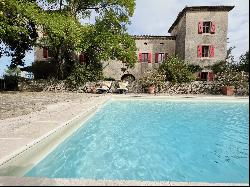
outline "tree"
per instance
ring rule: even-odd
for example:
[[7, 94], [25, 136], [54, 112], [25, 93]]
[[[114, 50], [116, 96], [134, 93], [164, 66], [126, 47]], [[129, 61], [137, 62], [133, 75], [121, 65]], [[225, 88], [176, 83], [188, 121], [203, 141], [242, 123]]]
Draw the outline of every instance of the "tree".
[[39, 12], [39, 8], [34, 1], [30, 0], [1, 0], [0, 3], [0, 43], [5, 44], [5, 47], [1, 47], [0, 52], [0, 58], [4, 54], [12, 57], [11, 66], [9, 67], [14, 67], [18, 65], [24, 65], [23, 57], [25, 57], [25, 53], [29, 50], [31, 50], [35, 43], [38, 37], [36, 30], [35, 19], [35, 15]]
[[244, 54], [243, 54], [240, 56], [239, 69], [241, 71], [249, 72], [249, 51], [248, 51]]
[[175, 83], [179, 83], [190, 82], [194, 80], [195, 80], [195, 76], [194, 76], [192, 71], [190, 71], [190, 69], [189, 65], [182, 60], [177, 56], [175, 57], [171, 57], [166, 60], [161, 64], [159, 68], [159, 72], [164, 74], [166, 77], [166, 81], [169, 81]]
[[[47, 33], [47, 38], [46, 36], [40, 44], [48, 46], [51, 51], [53, 51], [53, 55], [55, 63], [62, 65], [68, 60], [66, 58], [75, 51], [81, 52], [85, 54], [86, 66], [96, 67], [100, 67], [100, 63], [102, 60], [117, 59], [127, 64], [127, 67], [133, 67], [134, 63], [136, 63], [136, 50], [135, 41], [126, 32], [126, 26], [129, 22], [129, 17], [132, 16], [134, 9], [134, 0], [110, 0], [106, 1], [94, 0], [83, 1], [73, 0], [65, 0], [62, 5], [60, 1], [60, 9], [47, 12], [51, 15], [48, 21], [44, 24], [42, 29]], [[98, 13], [95, 24], [82, 26], [77, 18], [78, 15], [86, 15], [90, 9], [95, 9]], [[55, 0], [52, 0], [48, 3], [53, 3], [55, 8], [59, 1]], [[64, 79], [64, 76], [60, 77]]]
[[[64, 70], [65, 64], [70, 63], [73, 68], [74, 62], [74, 53], [80, 50], [79, 48], [82, 36], [86, 31], [85, 27], [81, 25], [78, 21], [71, 17], [65, 12], [53, 11], [45, 11], [38, 21], [40, 27], [40, 31], [43, 32], [45, 36], [41, 38], [36, 44], [40, 47], [47, 47], [51, 53], [52, 57], [52, 62], [57, 66], [57, 70], [56, 77], [60, 79], [64, 79], [65, 78], [64, 74]], [[83, 45], [80, 46], [83, 47]]]

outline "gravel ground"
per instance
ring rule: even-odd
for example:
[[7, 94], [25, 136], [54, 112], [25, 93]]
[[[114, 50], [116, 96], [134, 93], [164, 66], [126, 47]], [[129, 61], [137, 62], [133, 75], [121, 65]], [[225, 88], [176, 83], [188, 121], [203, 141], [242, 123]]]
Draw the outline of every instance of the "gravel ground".
[[0, 120], [19, 116], [28, 114], [35, 111], [39, 111], [45, 109], [47, 105], [48, 105], [61, 102], [70, 102], [70, 101], [86, 97], [85, 94], [73, 93], [59, 93], [39, 92], [0, 92]]

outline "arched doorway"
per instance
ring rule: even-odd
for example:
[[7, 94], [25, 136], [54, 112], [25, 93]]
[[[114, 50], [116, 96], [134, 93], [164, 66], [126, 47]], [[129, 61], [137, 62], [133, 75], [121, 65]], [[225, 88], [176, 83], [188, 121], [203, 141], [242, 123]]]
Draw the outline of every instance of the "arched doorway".
[[131, 82], [135, 81], [135, 77], [131, 74], [124, 74], [121, 78], [122, 81], [126, 81]]

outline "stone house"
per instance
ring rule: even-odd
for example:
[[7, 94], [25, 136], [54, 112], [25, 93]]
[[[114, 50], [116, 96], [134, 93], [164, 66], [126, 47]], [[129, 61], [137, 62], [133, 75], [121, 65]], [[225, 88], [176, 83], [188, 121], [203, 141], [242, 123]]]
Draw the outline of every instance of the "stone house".
[[[124, 72], [122, 70], [125, 66], [122, 62], [112, 61], [103, 62], [104, 67], [104, 76], [113, 78], [118, 80], [128, 78], [138, 79], [145, 71], [159, 66], [160, 63], [168, 56], [177, 55], [188, 63], [201, 66], [203, 70], [197, 73], [198, 79], [212, 81], [213, 79], [213, 73], [210, 69], [210, 66], [219, 61], [225, 60], [227, 53], [227, 44], [228, 22], [228, 14], [235, 6], [193, 6], [191, 7], [185, 7], [178, 15], [176, 19], [168, 31], [171, 36], [151, 36], [147, 35], [141, 36], [132, 36], [135, 40], [137, 48], [138, 61], [133, 69], [129, 69]], [[35, 60], [47, 60], [49, 57], [49, 53], [47, 49], [36, 48], [35, 53]], [[80, 62], [83, 56], [79, 55], [79, 60]]]

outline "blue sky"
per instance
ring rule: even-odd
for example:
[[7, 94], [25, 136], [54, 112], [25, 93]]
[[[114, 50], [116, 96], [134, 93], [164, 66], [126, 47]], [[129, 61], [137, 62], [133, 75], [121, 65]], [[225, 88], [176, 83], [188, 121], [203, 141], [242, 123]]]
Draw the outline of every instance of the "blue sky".
[[[249, 0], [188, 0], [136, 0], [136, 8], [135, 13], [131, 20], [131, 24], [128, 28], [128, 32], [133, 35], [140, 35], [144, 34], [149, 35], [169, 35], [168, 30], [176, 18], [179, 12], [186, 6], [194, 6], [209, 5], [213, 6], [218, 5], [234, 5], [235, 7], [229, 14], [229, 29], [228, 33], [229, 41], [228, 47], [231, 46], [237, 46], [233, 53], [237, 59], [241, 54], [246, 52], [249, 48]], [[6, 66], [10, 64], [10, 58], [4, 57], [0, 59], [0, 76], [2, 75]], [[34, 52], [32, 51], [27, 54], [25, 59], [26, 65], [31, 64], [34, 60]], [[84, 21], [85, 22], [93, 22], [93, 17]]]

